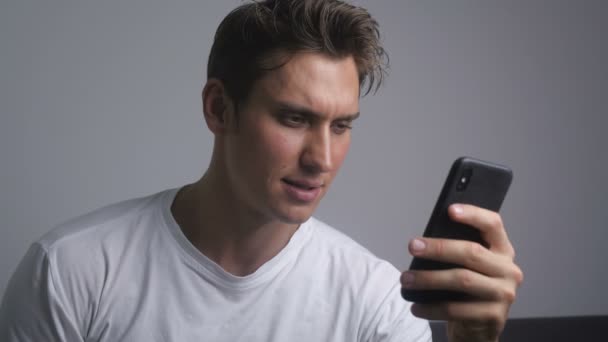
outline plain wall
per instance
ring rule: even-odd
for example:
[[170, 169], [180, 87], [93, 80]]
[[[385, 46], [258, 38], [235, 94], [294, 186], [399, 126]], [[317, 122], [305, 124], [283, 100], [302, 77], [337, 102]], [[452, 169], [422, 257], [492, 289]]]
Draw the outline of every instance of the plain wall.
[[[366, 6], [378, 20], [391, 61], [390, 77], [377, 94], [361, 99], [362, 117], [354, 125], [352, 149], [332, 189], [315, 214], [402, 269], [408, 267], [407, 240], [421, 234], [451, 162], [458, 156], [469, 155], [506, 164], [514, 168], [514, 183], [503, 206], [502, 215], [526, 278], [511, 312], [514, 317], [608, 314], [608, 276], [605, 253], [608, 233], [607, 139], [608, 57], [608, 4], [604, 1], [513, 0], [509, 1], [367, 1], [355, 2]], [[202, 119], [200, 96], [211, 39], [219, 22], [239, 1], [84, 1], [2, 0], [0, 10], [0, 295], [27, 246], [58, 223], [114, 201], [149, 194], [197, 180], [208, 164], [213, 140]]]

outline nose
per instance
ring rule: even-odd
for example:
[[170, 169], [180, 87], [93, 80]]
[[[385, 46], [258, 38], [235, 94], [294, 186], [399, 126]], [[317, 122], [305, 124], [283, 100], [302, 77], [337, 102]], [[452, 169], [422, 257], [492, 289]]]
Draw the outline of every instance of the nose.
[[331, 134], [330, 129], [320, 129], [311, 132], [309, 136], [301, 158], [301, 164], [305, 171], [315, 174], [327, 172], [331, 171], [333, 167]]

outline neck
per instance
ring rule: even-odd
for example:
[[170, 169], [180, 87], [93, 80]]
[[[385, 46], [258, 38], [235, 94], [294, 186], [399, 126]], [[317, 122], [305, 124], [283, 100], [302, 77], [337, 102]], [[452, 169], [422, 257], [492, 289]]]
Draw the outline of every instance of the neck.
[[269, 219], [260, 214], [237, 198], [229, 183], [223, 177], [219, 177], [211, 169], [196, 183], [184, 186], [178, 193], [172, 205], [171, 209], [173, 216], [187, 238], [199, 251], [219, 265], [226, 271], [237, 276], [244, 276], [255, 272], [258, 268], [278, 254], [287, 244], [299, 226]]

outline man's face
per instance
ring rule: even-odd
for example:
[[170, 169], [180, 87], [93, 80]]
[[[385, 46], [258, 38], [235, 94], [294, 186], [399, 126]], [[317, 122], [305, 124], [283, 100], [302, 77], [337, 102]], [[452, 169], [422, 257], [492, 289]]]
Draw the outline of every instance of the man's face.
[[354, 59], [350, 57], [336, 59], [317, 53], [297, 53], [282, 67], [270, 72], [254, 84], [247, 101], [238, 107], [238, 128], [234, 134], [227, 135], [225, 139], [225, 159], [229, 181], [238, 200], [266, 219], [294, 224], [303, 222], [309, 218], [328, 189], [347, 153], [351, 138], [351, 125], [359, 111], [359, 79]]

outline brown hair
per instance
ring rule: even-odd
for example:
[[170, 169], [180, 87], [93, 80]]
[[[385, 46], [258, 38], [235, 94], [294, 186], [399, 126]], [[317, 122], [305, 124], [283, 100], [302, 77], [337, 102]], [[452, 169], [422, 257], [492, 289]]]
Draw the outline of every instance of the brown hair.
[[231, 11], [223, 20], [217, 29], [208, 62], [207, 71], [208, 78], [216, 78], [222, 81], [228, 94], [237, 104], [245, 101], [255, 81], [262, 77], [264, 73], [284, 65], [292, 54], [299, 51], [321, 52], [333, 57], [353, 56], [358, 69], [360, 85], [364, 95], [372, 90], [377, 91], [385, 75], [388, 64], [388, 57], [380, 42], [380, 35], [377, 23], [364, 8], [354, 6], [338, 0], [262, 0], [244, 4]]

